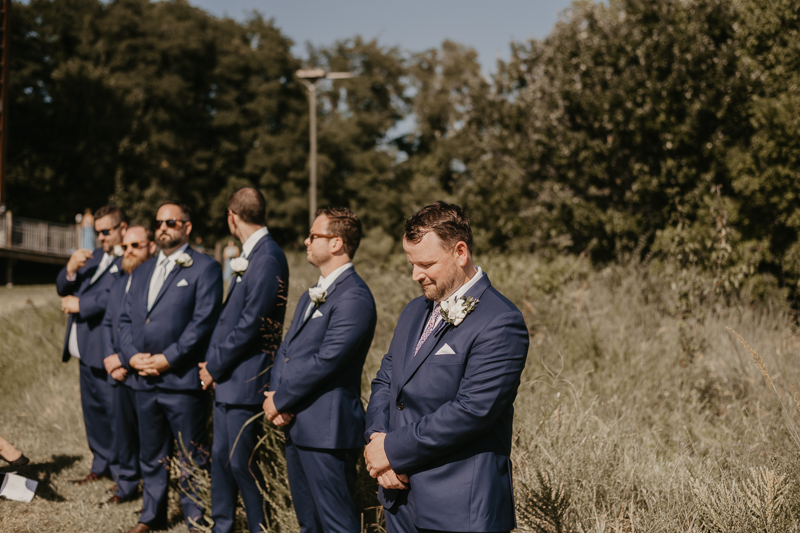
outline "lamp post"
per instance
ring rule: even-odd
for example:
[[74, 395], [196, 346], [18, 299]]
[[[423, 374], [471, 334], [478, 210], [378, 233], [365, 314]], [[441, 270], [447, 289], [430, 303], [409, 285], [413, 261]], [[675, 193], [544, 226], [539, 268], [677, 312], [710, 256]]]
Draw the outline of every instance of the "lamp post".
[[317, 208], [317, 200], [316, 196], [317, 184], [317, 146], [316, 123], [316, 99], [317, 82], [323, 79], [347, 79], [352, 78], [355, 74], [348, 72], [327, 72], [323, 69], [318, 68], [314, 69], [302, 69], [297, 71], [296, 75], [303, 83], [309, 91], [310, 149], [309, 162], [310, 181], [309, 184], [309, 228], [313, 225], [315, 215]]

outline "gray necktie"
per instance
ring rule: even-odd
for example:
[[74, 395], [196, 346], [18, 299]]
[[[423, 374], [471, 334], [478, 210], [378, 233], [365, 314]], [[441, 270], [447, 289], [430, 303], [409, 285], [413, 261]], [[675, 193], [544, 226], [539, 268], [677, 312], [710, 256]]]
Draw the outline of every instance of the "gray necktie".
[[151, 280], [148, 296], [147, 306], [147, 310], [150, 311], [164, 283], [166, 276], [166, 267], [169, 260], [165, 258], [156, 266], [156, 277]]

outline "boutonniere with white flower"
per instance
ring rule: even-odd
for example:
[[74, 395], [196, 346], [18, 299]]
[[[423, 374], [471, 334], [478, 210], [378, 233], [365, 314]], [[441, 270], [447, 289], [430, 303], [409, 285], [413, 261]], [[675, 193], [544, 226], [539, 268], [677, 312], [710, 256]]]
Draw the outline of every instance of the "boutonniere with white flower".
[[328, 293], [326, 290], [320, 287], [313, 287], [308, 290], [309, 296], [312, 302], [318, 307], [326, 300]]
[[188, 253], [184, 252], [179, 254], [175, 261], [176, 265], [185, 268], [191, 267], [193, 263], [192, 257]]
[[124, 252], [121, 246], [122, 245], [116, 244], [118, 245], [114, 245], [112, 253], [113, 257], [116, 258], [123, 256]]
[[237, 257], [230, 260], [230, 266], [235, 276], [242, 276], [247, 269], [249, 265], [249, 261], [245, 258], [241, 257]]
[[458, 297], [453, 296], [441, 302], [441, 307], [440, 311], [442, 318], [446, 323], [457, 327], [466, 317], [470, 313], [474, 310], [479, 301], [477, 298], [462, 296]]

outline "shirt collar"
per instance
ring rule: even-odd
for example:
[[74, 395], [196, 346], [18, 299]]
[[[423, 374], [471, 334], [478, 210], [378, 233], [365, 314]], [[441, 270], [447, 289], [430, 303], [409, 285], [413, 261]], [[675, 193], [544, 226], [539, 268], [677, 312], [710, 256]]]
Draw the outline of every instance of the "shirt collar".
[[262, 238], [268, 234], [268, 230], [265, 225], [254, 232], [242, 245], [243, 257], [249, 257], [252, 250], [261, 238]]
[[171, 263], [175, 263], [175, 261], [180, 254], [185, 252], [189, 245], [188, 241], [169, 256], [165, 256], [164, 252], [162, 251], [159, 252], [157, 264], [161, 264], [164, 259], [168, 259]]
[[353, 263], [351, 261], [331, 272], [327, 277], [320, 276], [318, 286], [323, 289], [326, 290], [331, 286], [340, 275], [348, 269], [353, 267]]
[[476, 274], [467, 282], [463, 285], [456, 291], [450, 296], [460, 297], [465, 295], [477, 282], [484, 274], [481, 267], [476, 267]]

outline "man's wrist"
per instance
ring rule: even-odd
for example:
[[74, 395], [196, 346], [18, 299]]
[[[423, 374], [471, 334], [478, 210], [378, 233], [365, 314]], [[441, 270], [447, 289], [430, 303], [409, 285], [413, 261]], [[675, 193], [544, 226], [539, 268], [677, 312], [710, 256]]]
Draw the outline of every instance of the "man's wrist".
[[69, 270], [68, 270], [66, 274], [66, 280], [71, 282], [76, 281], [77, 277], [77, 272], [70, 273]]

